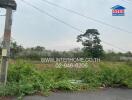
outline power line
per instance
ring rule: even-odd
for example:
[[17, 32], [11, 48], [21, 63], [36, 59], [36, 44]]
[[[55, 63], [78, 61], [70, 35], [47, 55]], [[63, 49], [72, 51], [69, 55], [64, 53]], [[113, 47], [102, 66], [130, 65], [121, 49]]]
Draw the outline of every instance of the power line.
[[[54, 16], [43, 10], [39, 8], [24, 0], [22, 0], [24, 3], [31, 7], [44, 14], [45, 14], [50, 17], [56, 20], [56, 21], [60, 21], [59, 22], [64, 24], [73, 29], [82, 33], [84, 33], [84, 32], [70, 24], [66, 23], [65, 21], [61, 20]], [[126, 50], [120, 48], [107, 42], [103, 41], [102, 40], [103, 43], [118, 49], [124, 51], [122, 52], [126, 52]]]
[[61, 20], [54, 16], [43, 10], [35, 6], [30, 3], [26, 2], [28, 1], [22, 0], [23, 2], [32, 7], [38, 11], [45, 14], [50, 17], [66, 25], [67, 26], [68, 26], [74, 29], [75, 30], [80, 31], [78, 32], [84, 33], [84, 32], [70, 24], [65, 22], [66, 21]]
[[123, 49], [112, 44], [105, 41], [101, 41], [104, 43], [110, 46], [118, 49], [125, 52], [127, 51]]
[[[23, 2], [27, 4], [27, 5], [32, 7], [38, 11], [45, 14], [50, 17], [51, 17], [56, 20], [68, 26], [69, 27], [82, 33], [84, 33], [84, 32], [77, 28], [73, 26], [72, 25], [65, 22], [59, 19], [45, 11], [35, 6], [30, 3], [26, 2], [28, 1], [22, 0]], [[101, 41], [104, 43], [108, 45], [118, 49], [126, 52], [126, 50], [120, 48], [111, 44], [104, 41]]]
[[91, 20], [98, 23], [108, 26], [117, 30], [119, 30], [123, 32], [125, 32], [131, 34], [132, 34], [132, 32], [126, 30], [119, 27], [115, 26], [112, 25], [99, 20], [92, 18], [78, 12], [68, 8], [66, 8], [54, 3], [46, 0], [40, 0], [42, 1], [49, 4], [57, 7], [70, 12], [83, 17], [87, 19]]
[[128, 1], [124, 0], [120, 0], [129, 4], [130, 4], [131, 1], [127, 0]]

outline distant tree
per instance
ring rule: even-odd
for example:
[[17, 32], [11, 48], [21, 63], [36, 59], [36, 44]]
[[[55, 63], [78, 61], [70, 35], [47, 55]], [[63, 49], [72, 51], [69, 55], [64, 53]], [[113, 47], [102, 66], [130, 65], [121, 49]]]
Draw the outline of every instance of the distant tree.
[[129, 51], [125, 53], [125, 56], [130, 57], [132, 56], [132, 52], [130, 51]]
[[51, 52], [51, 57], [54, 58], [60, 58], [61, 56], [60, 52], [59, 51], [55, 51], [55, 50]]
[[70, 52], [69, 50], [70, 56], [71, 54], [73, 58], [78, 58], [83, 57], [83, 53], [82, 49], [78, 48], [73, 48], [73, 50], [72, 48]]
[[15, 58], [14, 57], [19, 53], [22, 52], [24, 48], [22, 47], [24, 46], [18, 45], [16, 41], [11, 41], [10, 48], [10, 53], [11, 57]]
[[41, 52], [45, 50], [45, 47], [39, 46], [35, 46], [37, 47], [32, 47], [31, 50], [36, 51], [37, 51]]
[[84, 53], [84, 56], [87, 57], [102, 57], [103, 53], [103, 48], [101, 44], [100, 43], [101, 41], [99, 37], [100, 34], [97, 29], [87, 29], [89, 30], [85, 30], [87, 31], [83, 34], [77, 36], [77, 42], [81, 42], [84, 47], [83, 49]]
[[104, 52], [105, 53], [104, 56], [104, 60], [109, 61], [113, 61], [111, 62], [118, 61], [119, 61], [120, 57], [122, 54], [121, 52], [117, 53], [112, 50], [109, 50]]

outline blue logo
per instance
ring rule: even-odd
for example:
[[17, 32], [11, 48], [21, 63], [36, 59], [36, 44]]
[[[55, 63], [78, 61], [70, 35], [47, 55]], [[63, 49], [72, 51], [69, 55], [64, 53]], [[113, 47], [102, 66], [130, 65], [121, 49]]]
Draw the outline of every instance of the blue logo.
[[122, 6], [118, 5], [115, 6], [111, 8], [112, 10], [112, 16], [125, 16], [125, 10], [126, 8]]

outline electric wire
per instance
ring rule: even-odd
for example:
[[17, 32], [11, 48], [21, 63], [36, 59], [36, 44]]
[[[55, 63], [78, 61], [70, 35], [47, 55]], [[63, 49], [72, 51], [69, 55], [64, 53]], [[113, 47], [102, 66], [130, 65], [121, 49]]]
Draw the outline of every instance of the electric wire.
[[98, 23], [105, 25], [120, 31], [130, 34], [132, 34], [132, 32], [129, 31], [116, 26], [114, 26], [110, 24], [104, 22], [90, 17], [76, 11], [71, 9], [67, 8], [64, 7], [54, 3], [47, 0], [40, 0], [42, 1], [49, 4], [57, 7], [67, 11], [75, 14], [85, 18], [89, 20], [91, 20]]
[[[50, 17], [54, 19], [59, 22], [64, 24], [71, 28], [84, 34], [84, 32], [70, 24], [65, 22], [66, 21], [61, 20], [54, 16], [43, 10], [28, 2], [24, 0], [20, 0], [24, 2], [22, 3], [24, 3], [29, 6], [44, 14], [45, 14]], [[103, 41], [101, 41], [105, 44], [111, 46], [115, 48], [124, 52], [128, 52], [127, 51], [121, 48], [107, 42]]]

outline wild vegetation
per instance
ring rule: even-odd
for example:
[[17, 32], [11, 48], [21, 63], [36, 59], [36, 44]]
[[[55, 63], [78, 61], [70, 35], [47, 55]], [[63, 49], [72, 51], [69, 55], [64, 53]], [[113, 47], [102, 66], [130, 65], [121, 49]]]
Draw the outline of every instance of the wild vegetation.
[[121, 63], [117, 63], [109, 64], [108, 66], [108, 62], [103, 62], [95, 64], [89, 63], [87, 67], [88, 68], [75, 69], [77, 68], [64, 68], [62, 65], [62, 68], [55, 68], [53, 67], [49, 68], [37, 69], [37, 66], [35, 66], [32, 64], [26, 63], [23, 61], [18, 61], [14, 64], [11, 64], [8, 71], [8, 77], [7, 84], [6, 86], [0, 85], [0, 96], [17, 96], [15, 95], [21, 96], [33, 94], [37, 93], [46, 95], [48, 93], [51, 91], [62, 90], [79, 91], [91, 89], [94, 89], [102, 87], [106, 88], [107, 87], [121, 87], [132, 88], [132, 69], [131, 65], [128, 65], [124, 63], [120, 64]]

